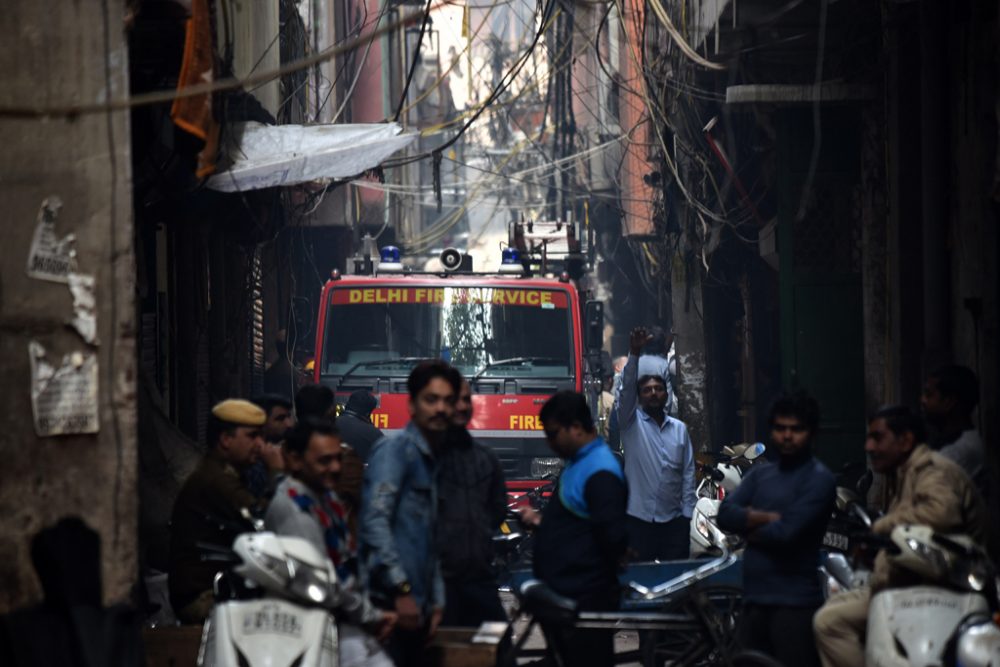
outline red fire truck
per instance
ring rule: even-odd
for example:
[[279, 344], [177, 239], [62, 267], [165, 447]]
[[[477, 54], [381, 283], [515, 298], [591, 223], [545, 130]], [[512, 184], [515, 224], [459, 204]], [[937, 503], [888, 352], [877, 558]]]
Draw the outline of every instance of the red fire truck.
[[[583, 256], [573, 244], [573, 226], [554, 231], [520, 224], [512, 228], [512, 238], [525, 252], [521, 255], [516, 247], [505, 249], [500, 272], [491, 275], [471, 272], [466, 257], [450, 248], [441, 254], [442, 272], [419, 272], [403, 268], [397, 248], [384, 248], [379, 263], [368, 257], [356, 259], [355, 275], [334, 275], [323, 288], [315, 351], [315, 381], [331, 386], [342, 404], [354, 390], [367, 389], [380, 398], [372, 417], [374, 424], [388, 434], [404, 427], [409, 420], [406, 380], [413, 366], [427, 358], [443, 358], [461, 371], [471, 384], [474, 412], [469, 431], [499, 456], [511, 491], [533, 487], [541, 477], [558, 470], [561, 464], [546, 445], [538, 415], [541, 405], [556, 391], [568, 389], [595, 394], [600, 382], [587, 369], [599, 366], [603, 313], [600, 302], [583, 300], [577, 281], [566, 272], [551, 276], [551, 268], [572, 268], [579, 276], [585, 263], [567, 264], [565, 260]], [[570, 242], [558, 265], [553, 252], [552, 239], [568, 237]], [[544, 236], [541, 262], [531, 235]]]

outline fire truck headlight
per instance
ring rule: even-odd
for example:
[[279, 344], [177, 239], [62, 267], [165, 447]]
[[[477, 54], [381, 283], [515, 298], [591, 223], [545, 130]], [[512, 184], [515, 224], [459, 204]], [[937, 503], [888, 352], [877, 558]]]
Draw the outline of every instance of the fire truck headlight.
[[532, 459], [530, 467], [530, 473], [533, 478], [542, 478], [549, 474], [558, 474], [564, 464], [560, 458], [553, 457], [551, 458], [536, 458]]

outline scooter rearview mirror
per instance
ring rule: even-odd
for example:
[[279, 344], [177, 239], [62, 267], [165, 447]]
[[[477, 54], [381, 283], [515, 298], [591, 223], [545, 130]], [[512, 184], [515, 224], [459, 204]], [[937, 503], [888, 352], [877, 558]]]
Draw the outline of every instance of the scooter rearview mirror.
[[858, 503], [852, 503], [849, 508], [851, 513], [855, 515], [866, 527], [870, 529], [873, 523], [871, 518], [862, 506]]
[[743, 457], [747, 460], [752, 461], [765, 453], [766, 447], [763, 443], [757, 442], [747, 447], [743, 453]]

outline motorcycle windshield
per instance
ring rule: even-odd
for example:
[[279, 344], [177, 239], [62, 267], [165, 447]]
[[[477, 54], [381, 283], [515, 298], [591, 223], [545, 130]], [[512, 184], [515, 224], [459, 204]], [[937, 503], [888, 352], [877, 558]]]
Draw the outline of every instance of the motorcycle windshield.
[[374, 287], [332, 289], [327, 315], [321, 374], [342, 380], [405, 378], [413, 367], [423, 359], [440, 358], [451, 363], [470, 379], [521, 379], [540, 378], [572, 381], [575, 377], [572, 319], [567, 293], [558, 289], [465, 287]]

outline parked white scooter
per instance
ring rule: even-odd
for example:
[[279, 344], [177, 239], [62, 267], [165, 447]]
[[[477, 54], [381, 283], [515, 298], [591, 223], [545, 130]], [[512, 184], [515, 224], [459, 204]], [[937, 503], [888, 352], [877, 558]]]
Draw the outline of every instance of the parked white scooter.
[[690, 554], [693, 559], [718, 552], [718, 545], [725, 544], [729, 550], [734, 550], [739, 546], [740, 538], [726, 533], [719, 528], [716, 522], [719, 507], [726, 495], [734, 491], [741, 481], [746, 467], [765, 452], [765, 445], [761, 443], [735, 445], [724, 447], [721, 455], [717, 455], [715, 465], [702, 465], [703, 478], [696, 491], [697, 499], [690, 525]]
[[992, 612], [996, 610], [996, 575], [986, 554], [969, 537], [937, 534], [928, 526], [902, 525], [893, 530], [887, 551], [894, 566], [918, 574], [926, 585], [885, 590], [873, 596], [869, 608], [865, 664], [869, 667], [987, 667], [1000, 665], [1000, 629], [993, 621]]
[[215, 577], [216, 604], [204, 626], [198, 661], [199, 667], [246, 665], [250, 667], [338, 667], [338, 637], [336, 621], [329, 606], [334, 597], [337, 576], [328, 559], [306, 540], [293, 537], [281, 537], [269, 532], [243, 533], [236, 538], [231, 552], [222, 549], [211, 552], [209, 559], [227, 563], [231, 566]]

